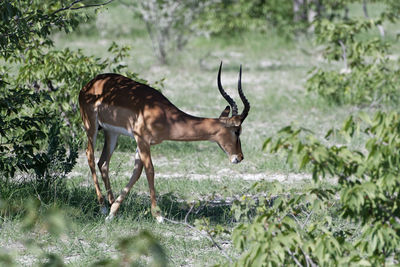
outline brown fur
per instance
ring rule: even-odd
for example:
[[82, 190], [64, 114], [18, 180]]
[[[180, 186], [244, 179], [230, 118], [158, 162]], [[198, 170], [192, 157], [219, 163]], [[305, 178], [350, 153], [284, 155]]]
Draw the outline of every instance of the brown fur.
[[[96, 77], [83, 88], [79, 95], [80, 112], [88, 139], [87, 156], [99, 203], [103, 206], [104, 200], [99, 185], [95, 170], [94, 147], [97, 133], [99, 128], [105, 130], [105, 144], [98, 164], [107, 192], [108, 202], [112, 204], [110, 216], [115, 214], [126, 195], [140, 176], [144, 166], [149, 185], [152, 210], [153, 215], [160, 216], [156, 208], [156, 202], [154, 184], [154, 171], [150, 151], [150, 146], [166, 140], [187, 141], [208, 140], [217, 142], [229, 156], [235, 155], [237, 162], [240, 162], [243, 158], [239, 136], [242, 121], [239, 115], [228, 118], [230, 109], [228, 105], [219, 118], [203, 118], [195, 117], [185, 113], [177, 108], [164, 96], [157, 90], [118, 74], [101, 74]], [[108, 173], [109, 162], [115, 147], [117, 139], [120, 134], [133, 135], [137, 142], [138, 148], [136, 155], [134, 172], [129, 182], [115, 202], [110, 185]]]

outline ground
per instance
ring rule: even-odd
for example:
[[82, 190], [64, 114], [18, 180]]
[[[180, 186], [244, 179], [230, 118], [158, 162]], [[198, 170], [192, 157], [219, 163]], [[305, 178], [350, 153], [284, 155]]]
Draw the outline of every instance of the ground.
[[[358, 111], [358, 107], [331, 105], [314, 95], [307, 93], [303, 86], [312, 67], [332, 64], [323, 61], [320, 50], [315, 48], [306, 37], [292, 43], [272, 33], [248, 33], [229, 39], [218, 37], [209, 38], [195, 37], [182, 52], [171, 52], [169, 65], [160, 65], [154, 55], [150, 41], [140, 21], [122, 7], [116, 7], [102, 12], [93, 33], [67, 36], [57, 33], [54, 37], [57, 47], [81, 48], [88, 53], [101, 57], [108, 56], [107, 49], [112, 41], [132, 46], [128, 67], [151, 84], [165, 78], [162, 93], [181, 110], [196, 116], [217, 118], [227, 104], [217, 90], [216, 81], [219, 64], [223, 60], [222, 84], [242, 108], [237, 91], [238, 65], [243, 64], [243, 90], [251, 105], [249, 115], [244, 123], [241, 139], [245, 161], [237, 165], [231, 165], [225, 154], [216, 144], [209, 142], [180, 143], [174, 142], [165, 142], [152, 148], [152, 156], [155, 169], [155, 181], [159, 204], [165, 217], [181, 223], [177, 224], [169, 222], [158, 224], [150, 215], [150, 203], [147, 183], [144, 173], [123, 204], [117, 217], [112, 223], [105, 224], [105, 217], [99, 213], [92, 181], [84, 152], [80, 153], [77, 164], [67, 178], [70, 197], [70, 209], [65, 211], [67, 231], [54, 239], [45, 230], [37, 229], [28, 233], [21, 229], [24, 223], [16, 219], [5, 220], [1, 225], [0, 238], [0, 247], [11, 253], [20, 265], [34, 265], [43, 252], [59, 254], [69, 266], [86, 266], [101, 259], [118, 257], [118, 243], [121, 238], [134, 235], [144, 229], [150, 231], [162, 245], [171, 266], [196, 266], [211, 265], [227, 260], [224, 254], [208, 239], [207, 233], [187, 227], [185, 220], [191, 205], [198, 204], [192, 210], [187, 222], [192, 225], [206, 218], [213, 224], [223, 224], [228, 228], [234, 226], [229, 206], [235, 198], [254, 193], [252, 185], [258, 181], [277, 181], [283, 184], [289, 191], [307, 186], [310, 180], [310, 174], [301, 172], [285, 163], [284, 155], [271, 155], [262, 150], [263, 141], [288, 124], [301, 125], [320, 135], [333, 126], [339, 126], [345, 117]], [[116, 196], [127, 182], [133, 170], [134, 143], [123, 137], [111, 161], [110, 172], [111, 185]], [[220, 236], [217, 241], [229, 257], [234, 255], [229, 236]], [[97, 144], [96, 159], [101, 151], [101, 144]], [[117, 36], [112, 33], [120, 28], [123, 33]], [[29, 240], [35, 240], [35, 246], [30, 246]]]

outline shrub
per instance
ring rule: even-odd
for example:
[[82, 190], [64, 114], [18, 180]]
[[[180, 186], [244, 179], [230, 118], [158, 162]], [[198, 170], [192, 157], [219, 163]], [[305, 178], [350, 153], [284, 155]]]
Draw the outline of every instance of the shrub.
[[[0, 125], [0, 164], [1, 186], [7, 186], [7, 182], [15, 176], [16, 172], [28, 174], [29, 178], [37, 183], [39, 192], [47, 192], [47, 188], [58, 183], [74, 166], [77, 156], [77, 150], [82, 140], [83, 133], [77, 105], [78, 94], [83, 85], [97, 74], [106, 71], [121, 72], [129, 77], [137, 77], [137, 75], [126, 70], [126, 64], [122, 61], [128, 56], [129, 48], [113, 43], [109, 49], [112, 56], [106, 59], [100, 59], [93, 56], [85, 56], [82, 51], [58, 50], [53, 48], [53, 43], [49, 36], [51, 31], [57, 28], [66, 32], [70, 32], [86, 17], [84, 13], [72, 10], [93, 6], [91, 4], [85, 5], [80, 1], [65, 5], [64, 1], [33, 1], [29, 2], [11, 1], [2, 1], [0, 5], [0, 22], [1, 28], [0, 49], [0, 57], [6, 64], [0, 67]], [[102, 4], [92, 4], [98, 6]]]
[[[364, 104], [379, 103], [391, 101], [398, 101], [400, 96], [397, 88], [400, 81], [399, 79], [400, 70], [398, 66], [398, 62], [393, 62], [389, 56], [389, 43], [377, 38], [368, 37], [372, 28], [376, 26], [382, 25], [383, 19], [387, 16], [381, 15], [383, 17], [375, 20], [349, 19], [340, 21], [323, 19], [315, 21], [315, 30], [317, 43], [325, 45], [324, 56], [329, 62], [335, 61], [337, 62], [341, 61], [343, 65], [340, 71], [334, 68], [328, 69], [316, 68], [310, 71], [311, 75], [307, 82], [306, 87], [309, 92], [314, 92], [326, 99], [336, 104]], [[362, 34], [369, 38], [361, 38]]]
[[[295, 129], [290, 126], [281, 130], [274, 141], [270, 137], [263, 146], [271, 152], [285, 151], [289, 162], [298, 164], [300, 168], [311, 165], [313, 177], [311, 186], [303, 193], [286, 192], [279, 184], [271, 192], [276, 195], [268, 201], [261, 201], [257, 206], [257, 216], [250, 222], [239, 224], [234, 230], [233, 241], [240, 254], [236, 266], [285, 265], [356, 265], [360, 266], [395, 265], [399, 263], [400, 247], [400, 183], [399, 174], [400, 114], [394, 112], [390, 113], [378, 112], [372, 118], [362, 112], [357, 118], [349, 117], [340, 131], [330, 129], [325, 138], [331, 137], [333, 133], [340, 135], [349, 142], [359, 133], [367, 137], [362, 151], [351, 149], [346, 144], [329, 146], [324, 144], [302, 129]], [[337, 179], [337, 185], [326, 184], [324, 178], [330, 174]]]
[[53, 43], [49, 35], [55, 28], [69, 32], [75, 28], [81, 20], [86, 18], [85, 13], [74, 10], [101, 4], [90, 4], [84, 5], [81, 0], [67, 5], [62, 1], [48, 1], [44, 3], [40, 1], [23, 2], [17, 1], [2, 1], [0, 5], [0, 19], [2, 38], [0, 38], [0, 57], [6, 64], [0, 67], [0, 122], [3, 126], [0, 130], [0, 174], [7, 179], [14, 176], [16, 171], [34, 173], [35, 180], [51, 184], [57, 177], [62, 178], [71, 170], [75, 162], [79, 145], [82, 141], [83, 133], [77, 102], [79, 91], [86, 83], [96, 75], [106, 71], [117, 72], [143, 82], [135, 73], [129, 72], [124, 61], [129, 55], [129, 47], [113, 43], [108, 50], [111, 54], [110, 58], [102, 59], [92, 56], [86, 56], [81, 50], [73, 51], [69, 49], [57, 50], [53, 48]]

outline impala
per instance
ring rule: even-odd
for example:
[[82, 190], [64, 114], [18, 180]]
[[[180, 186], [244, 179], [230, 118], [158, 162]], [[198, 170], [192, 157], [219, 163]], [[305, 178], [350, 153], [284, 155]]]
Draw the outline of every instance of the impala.
[[[111, 207], [106, 220], [112, 219], [126, 196], [141, 174], [144, 165], [150, 191], [151, 207], [152, 214], [158, 221], [162, 221], [161, 214], [156, 202], [156, 194], [154, 186], [154, 171], [150, 151], [150, 146], [160, 143], [165, 140], [188, 141], [209, 140], [217, 143], [228, 156], [232, 163], [238, 163], [243, 160], [240, 138], [241, 130], [241, 125], [247, 116], [250, 109], [250, 104], [242, 92], [241, 83], [241, 75], [242, 69], [240, 65], [238, 84], [238, 91], [244, 106], [243, 112], [239, 115], [237, 106], [233, 99], [225, 92], [221, 84], [221, 62], [217, 80], [219, 91], [229, 104], [218, 118], [201, 118], [187, 114], [176, 107], [160, 92], [146, 85], [117, 74], [103, 74], [99, 75], [89, 82], [80, 92], [79, 96], [80, 112], [88, 139], [86, 154], [94, 183], [97, 196], [103, 214], [107, 213], [95, 169], [94, 148], [98, 131], [104, 130], [105, 141], [98, 165], [107, 193], [107, 197]], [[128, 183], [115, 201], [109, 181], [109, 162], [117, 143], [118, 136], [122, 134], [135, 138], [137, 146], [133, 173]], [[232, 107], [232, 116], [229, 115]]]

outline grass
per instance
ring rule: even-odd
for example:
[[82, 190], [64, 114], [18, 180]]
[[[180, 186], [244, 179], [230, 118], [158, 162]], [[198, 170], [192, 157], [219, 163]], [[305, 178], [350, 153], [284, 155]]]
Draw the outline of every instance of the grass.
[[[118, 217], [110, 224], [104, 222], [105, 215], [100, 215], [93, 187], [82, 186], [78, 178], [72, 178], [59, 185], [57, 195], [50, 192], [40, 194], [43, 198], [38, 211], [29, 208], [32, 201], [13, 201], [27, 195], [34, 195], [36, 191], [32, 183], [22, 184], [10, 191], [13, 197], [3, 211], [7, 210], [9, 214], [5, 216], [1, 225], [0, 240], [0, 246], [15, 258], [18, 265], [34, 265], [46, 261], [45, 254], [52, 253], [58, 255], [70, 266], [87, 266], [103, 259], [114, 259], [121, 256], [118, 245], [123, 238], [134, 236], [139, 232], [145, 230], [150, 231], [163, 247], [169, 260], [169, 264], [173, 266], [190, 265], [213, 265], [227, 260], [218, 248], [213, 245], [203, 232], [189, 228], [184, 224], [191, 205], [197, 204], [187, 218], [187, 222], [192, 225], [202, 223], [204, 218], [210, 221], [211, 226], [220, 224], [230, 230], [234, 224], [230, 212], [231, 204], [216, 206], [206, 204], [210, 201], [239, 197], [244, 194], [254, 194], [253, 183], [245, 180], [226, 178], [217, 180], [162, 179], [157, 180], [159, 205], [165, 217], [182, 223], [174, 224], [167, 222], [162, 224], [156, 223], [150, 214], [150, 204], [147, 187], [142, 178], [121, 207]], [[223, 247], [226, 254], [233, 256], [234, 252], [229, 241], [229, 236], [220, 236], [216, 239]], [[304, 181], [287, 183], [287, 190], [292, 193], [300, 191], [309, 185]], [[51, 211], [55, 208], [57, 218], [55, 223]], [[114, 181], [114, 188], [122, 186]], [[268, 192], [268, 184], [265, 184], [266, 192]], [[36, 223], [30, 226], [31, 219]], [[36, 216], [31, 216], [29, 212], [33, 212]], [[59, 232], [56, 236], [52, 232]]]
[[[108, 56], [107, 47], [113, 42], [132, 45], [132, 52], [128, 67], [152, 83], [165, 77], [163, 92], [175, 105], [193, 115], [205, 117], [217, 117], [226, 105], [217, 90], [216, 79], [219, 62], [223, 61], [222, 83], [230, 94], [239, 99], [236, 90], [239, 65], [243, 63], [243, 83], [244, 91], [251, 104], [250, 114], [244, 123], [241, 137], [245, 160], [240, 165], [230, 165], [225, 155], [216, 144], [208, 142], [181, 143], [165, 142], [152, 148], [152, 155], [156, 176], [156, 188], [160, 207], [167, 218], [183, 221], [190, 208], [190, 203], [200, 203], [201, 208], [189, 216], [188, 221], [191, 225], [204, 217], [210, 219], [212, 225], [221, 224], [230, 229], [233, 225], [229, 206], [215, 207], [205, 205], [206, 201], [218, 199], [228, 199], [254, 193], [252, 186], [255, 180], [281, 180], [288, 191], [299, 190], [309, 185], [309, 180], [296, 180], [309, 177], [286, 164], [283, 156], [266, 154], [261, 148], [264, 140], [281, 128], [291, 123], [311, 129], [320, 136], [333, 126], [338, 126], [350, 114], [358, 112], [361, 108], [348, 106], [334, 106], [304, 91], [304, 85], [310, 69], [315, 66], [328, 63], [322, 61], [320, 53], [306, 39], [295, 43], [286, 41], [275, 34], [245, 33], [232, 39], [195, 37], [181, 53], [170, 54], [170, 64], [166, 66], [158, 64], [153, 52], [150, 40], [141, 22], [133, 17], [130, 10], [114, 5], [101, 13], [95, 23], [82, 27], [79, 33], [66, 36], [60, 33], [54, 36], [56, 46], [60, 48], [82, 49], [87, 53], [102, 57]], [[191, 265], [195, 266], [212, 265], [226, 260], [222, 253], [203, 235], [181, 224], [157, 223], [150, 217], [150, 204], [147, 182], [144, 174], [133, 188], [123, 205], [116, 220], [110, 224], [105, 224], [104, 217], [99, 213], [92, 181], [84, 153], [82, 152], [74, 169], [59, 192], [55, 200], [43, 201], [40, 211], [44, 212], [53, 204], [61, 209], [65, 218], [65, 233], [56, 238], [52, 237], [47, 230], [37, 227], [28, 232], [23, 230], [24, 195], [36, 195], [31, 185], [19, 185], [1, 198], [8, 200], [17, 199], [7, 210], [13, 215], [2, 217], [0, 236], [0, 247], [15, 258], [19, 265], [35, 265], [43, 253], [57, 253], [69, 266], [87, 266], [101, 259], [118, 257], [118, 241], [125, 236], [133, 236], [144, 229], [151, 231], [164, 248], [171, 266]], [[122, 137], [120, 149], [113, 155], [110, 168], [111, 185], [116, 195], [127, 182], [133, 169], [134, 143]], [[235, 254], [228, 239], [218, 239], [230, 256]], [[400, 51], [397, 42], [393, 51]], [[100, 151], [95, 153], [98, 160]]]

